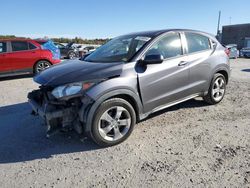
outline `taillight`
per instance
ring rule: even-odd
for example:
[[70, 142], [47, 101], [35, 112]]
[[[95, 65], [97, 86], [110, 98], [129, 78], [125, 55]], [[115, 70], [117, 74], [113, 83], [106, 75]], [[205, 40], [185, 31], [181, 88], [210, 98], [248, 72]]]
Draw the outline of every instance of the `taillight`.
[[225, 48], [225, 53], [228, 55], [226, 56], [230, 56], [230, 50], [227, 48]]

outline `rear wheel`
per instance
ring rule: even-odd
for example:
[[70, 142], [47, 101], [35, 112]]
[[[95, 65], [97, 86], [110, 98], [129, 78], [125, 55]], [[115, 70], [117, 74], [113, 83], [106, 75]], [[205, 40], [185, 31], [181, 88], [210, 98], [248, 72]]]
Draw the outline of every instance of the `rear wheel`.
[[34, 73], [36, 74], [50, 67], [51, 65], [51, 63], [45, 60], [41, 60], [37, 62], [34, 68]]
[[219, 74], [221, 73], [216, 73], [210, 85], [210, 87], [207, 95], [203, 97], [204, 101], [205, 101], [210, 104], [216, 104], [220, 102], [224, 97], [226, 90], [226, 80], [224, 76], [225, 75]]
[[115, 145], [120, 143], [127, 139], [130, 135], [133, 130], [136, 121], [136, 117], [135, 112], [131, 104], [125, 100], [123, 99], [118, 98], [114, 98], [106, 101], [102, 103], [98, 109], [96, 110], [92, 125], [92, 129], [91, 131], [93, 140], [99, 145], [102, 146], [106, 146], [104, 147]]

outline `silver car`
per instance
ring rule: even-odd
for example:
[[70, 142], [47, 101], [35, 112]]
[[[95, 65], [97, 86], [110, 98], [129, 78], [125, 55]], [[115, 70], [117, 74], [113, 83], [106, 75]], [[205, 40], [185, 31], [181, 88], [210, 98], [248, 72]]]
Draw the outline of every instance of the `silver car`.
[[237, 59], [239, 56], [239, 52], [237, 48], [237, 45], [235, 44], [228, 44], [230, 45], [226, 45], [226, 47], [229, 51], [229, 58], [233, 59]]
[[214, 36], [203, 32], [190, 30], [161, 30], [159, 31], [154, 31], [134, 33], [118, 37], [111, 40], [83, 59], [74, 61], [61, 63], [46, 70], [34, 77], [34, 81], [41, 85], [39, 89], [33, 91], [28, 94], [29, 101], [33, 109], [33, 114], [39, 114], [45, 121], [48, 128], [48, 136], [58, 130], [63, 130], [65, 131], [74, 129], [77, 133], [88, 136], [101, 146], [111, 146], [120, 143], [129, 137], [136, 123], [144, 119], [153, 113], [163, 109], [190, 99], [201, 96], [208, 104], [217, 104], [222, 100], [225, 94], [230, 72], [229, 58], [223, 46], [218, 42]]

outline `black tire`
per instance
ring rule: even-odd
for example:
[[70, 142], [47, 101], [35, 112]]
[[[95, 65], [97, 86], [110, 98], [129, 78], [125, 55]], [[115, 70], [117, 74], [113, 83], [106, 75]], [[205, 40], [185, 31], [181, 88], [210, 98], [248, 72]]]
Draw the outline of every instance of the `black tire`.
[[45, 60], [41, 60], [37, 62], [34, 67], [34, 71], [33, 69], [34, 74], [37, 74], [42, 71], [48, 68], [52, 65], [49, 61]]
[[77, 54], [73, 51], [70, 51], [68, 54], [68, 58], [70, 59], [74, 59], [77, 58]]
[[[218, 103], [221, 102], [224, 97], [224, 96], [226, 92], [226, 85], [227, 83], [225, 78], [224, 75], [220, 74], [221, 73], [216, 73], [213, 78], [210, 85], [207, 95], [203, 97], [203, 100], [209, 104], [212, 104], [213, 105]], [[222, 95], [216, 100], [216, 99], [213, 93], [213, 88], [214, 90], [215, 83], [217, 80], [221, 80], [222, 79], [224, 83], [223, 87], [224, 91]]]
[[[110, 99], [104, 102], [99, 106], [95, 112], [95, 114], [92, 121], [91, 134], [91, 136], [94, 142], [100, 146], [105, 147], [107, 147], [115, 145], [120, 143], [124, 141], [129, 137], [133, 130], [134, 126], [136, 122], [136, 115], [134, 110], [131, 104], [125, 100], [120, 98], [112, 98], [114, 99]], [[110, 109], [118, 107], [127, 110], [121, 113], [127, 112], [125, 113], [127, 114], [129, 113], [131, 120], [130, 127], [126, 129], [127, 132], [122, 137], [117, 140], [110, 140], [104, 139], [100, 132], [99, 124], [100, 118]], [[111, 132], [115, 130], [113, 129], [115, 128], [111, 129]], [[119, 132], [122, 127], [119, 128]], [[110, 124], [106, 125], [109, 126], [110, 126]], [[120, 126], [115, 127], [117, 128], [118, 127]], [[114, 134], [115, 136], [115, 131]]]

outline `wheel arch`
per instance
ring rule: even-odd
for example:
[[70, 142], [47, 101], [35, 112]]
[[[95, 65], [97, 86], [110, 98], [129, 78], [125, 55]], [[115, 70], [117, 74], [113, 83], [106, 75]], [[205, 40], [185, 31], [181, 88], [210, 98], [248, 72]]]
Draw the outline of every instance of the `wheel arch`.
[[128, 89], [117, 89], [119, 90], [114, 90], [104, 94], [94, 101], [92, 104], [84, 114], [81, 114], [85, 123], [85, 131], [87, 134], [91, 134], [91, 129], [92, 121], [94, 117], [95, 112], [100, 105], [105, 101], [114, 98], [120, 98], [125, 100], [131, 104], [135, 111], [136, 115], [136, 121], [138, 122], [140, 119], [140, 113], [141, 115], [143, 111], [143, 107], [140, 99], [138, 95], [132, 91]]
[[226, 80], [227, 85], [229, 80], [229, 75], [227, 71], [223, 69], [221, 70], [219, 70], [215, 72], [215, 74], [218, 73], [222, 74], [225, 78]]
[[138, 104], [136, 103], [136, 99], [132, 96], [128, 94], [119, 94], [115, 95], [105, 100], [108, 100], [114, 98], [120, 98], [125, 100], [131, 104], [135, 112], [136, 116], [136, 121], [140, 120], [139, 119], [139, 116], [140, 112]]

